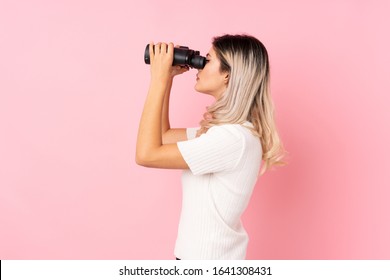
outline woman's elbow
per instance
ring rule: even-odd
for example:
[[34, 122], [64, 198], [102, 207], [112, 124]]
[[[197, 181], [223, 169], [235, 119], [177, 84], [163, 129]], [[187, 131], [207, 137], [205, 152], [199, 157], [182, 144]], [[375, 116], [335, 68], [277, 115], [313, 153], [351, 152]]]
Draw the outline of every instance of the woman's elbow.
[[147, 167], [151, 167], [152, 165], [151, 166], [152, 159], [151, 161], [150, 154], [148, 153], [143, 153], [137, 152], [136, 155], [135, 160], [136, 164], [142, 166]]
[[141, 166], [145, 166], [147, 161], [146, 162], [145, 156], [138, 153], [136, 153], [135, 160], [136, 164]]

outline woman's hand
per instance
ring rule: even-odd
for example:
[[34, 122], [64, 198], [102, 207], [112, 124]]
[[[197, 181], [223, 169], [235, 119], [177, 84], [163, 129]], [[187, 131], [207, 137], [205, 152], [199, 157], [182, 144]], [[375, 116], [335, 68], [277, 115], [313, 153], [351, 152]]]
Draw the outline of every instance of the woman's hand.
[[202, 134], [207, 132], [209, 128], [208, 127], [209, 123], [213, 118], [212, 114], [211, 114], [207, 112], [203, 114], [203, 120], [199, 122], [200, 126], [201, 126], [199, 130], [197, 130], [196, 137], [198, 137]]
[[174, 65], [176, 66], [172, 66], [171, 77], [173, 78], [174, 76], [182, 74], [188, 71], [189, 70], [189, 66], [185, 65], [186, 66]]
[[189, 70], [189, 66], [172, 66], [173, 62], [174, 54], [174, 48], [173, 43], [165, 44], [167, 43], [159, 43], [155, 45], [151, 42], [149, 46], [150, 61], [151, 69], [151, 74], [152, 82], [167, 82], [175, 76], [183, 73]]

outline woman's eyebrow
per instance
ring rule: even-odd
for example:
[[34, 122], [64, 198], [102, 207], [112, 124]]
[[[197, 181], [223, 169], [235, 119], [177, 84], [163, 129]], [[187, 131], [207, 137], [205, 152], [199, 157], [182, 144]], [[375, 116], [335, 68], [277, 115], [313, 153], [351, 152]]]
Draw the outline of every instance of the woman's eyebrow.
[[211, 57], [211, 56], [208, 52], [206, 55], [207, 58], [208, 56]]

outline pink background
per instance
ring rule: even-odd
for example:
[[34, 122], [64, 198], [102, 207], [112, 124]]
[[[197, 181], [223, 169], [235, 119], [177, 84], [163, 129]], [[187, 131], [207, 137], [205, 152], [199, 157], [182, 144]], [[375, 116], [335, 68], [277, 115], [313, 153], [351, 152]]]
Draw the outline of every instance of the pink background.
[[[209, 50], [212, 36], [228, 33], [249, 33], [259, 38], [268, 48], [271, 62], [272, 90], [280, 133], [289, 154], [289, 166], [270, 172], [260, 178], [243, 220], [250, 237], [247, 259], [390, 259], [390, 194], [389, 145], [390, 141], [389, 28], [390, 1], [248, 1], [98, 1], [81, 0], [63, 1], [21, 1], [1, 0], [0, 9], [0, 259], [172, 259], [181, 204], [180, 170], [145, 169], [135, 164], [135, 144], [139, 120], [149, 82], [149, 69], [143, 62], [144, 48], [150, 40], [171, 42], [192, 47], [204, 54]], [[176, 79], [172, 94], [171, 123], [174, 127], [196, 126], [211, 98], [197, 93], [193, 89], [196, 71], [192, 70]]]

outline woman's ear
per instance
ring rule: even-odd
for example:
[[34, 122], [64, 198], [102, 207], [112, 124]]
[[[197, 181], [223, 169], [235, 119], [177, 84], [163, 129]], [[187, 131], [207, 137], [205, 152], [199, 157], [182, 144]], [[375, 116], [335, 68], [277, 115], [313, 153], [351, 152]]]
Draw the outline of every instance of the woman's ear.
[[229, 81], [229, 73], [225, 73], [227, 74], [225, 75], [224, 80], [224, 81], [226, 85]]

